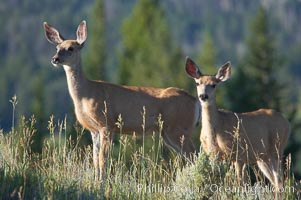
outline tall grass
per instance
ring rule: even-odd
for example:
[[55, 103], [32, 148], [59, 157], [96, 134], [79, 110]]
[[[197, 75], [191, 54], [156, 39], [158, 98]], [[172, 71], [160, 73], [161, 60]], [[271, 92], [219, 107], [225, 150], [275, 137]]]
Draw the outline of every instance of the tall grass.
[[[146, 142], [148, 136], [142, 136], [142, 144], [138, 144], [136, 135], [128, 136], [122, 135], [119, 140], [119, 145], [112, 144], [109, 156], [109, 160], [106, 170], [106, 179], [103, 183], [94, 180], [94, 173], [92, 161], [92, 146], [80, 147], [79, 143], [84, 133], [83, 129], [79, 127], [76, 132], [76, 140], [72, 140], [67, 133], [67, 120], [54, 121], [54, 117], [50, 117], [48, 124], [49, 136], [43, 143], [42, 153], [38, 154], [32, 152], [33, 136], [40, 133], [35, 127], [36, 121], [34, 117], [27, 119], [22, 117], [18, 127], [12, 127], [11, 131], [5, 133], [0, 129], [0, 199], [205, 199], [209, 198], [214, 199], [275, 199], [275, 194], [267, 186], [264, 178], [259, 172], [255, 171], [257, 181], [255, 185], [250, 182], [240, 187], [236, 180], [234, 170], [230, 164], [225, 161], [220, 163], [210, 160], [202, 150], [195, 155], [193, 163], [175, 155], [164, 159], [163, 152], [163, 141], [159, 134], [154, 134], [149, 138], [150, 144]], [[300, 199], [300, 184], [294, 178], [291, 168], [290, 156], [285, 162], [285, 190], [281, 194], [281, 199]], [[119, 117], [117, 124], [122, 132], [123, 121]], [[164, 124], [159, 116], [158, 125], [160, 130]]]

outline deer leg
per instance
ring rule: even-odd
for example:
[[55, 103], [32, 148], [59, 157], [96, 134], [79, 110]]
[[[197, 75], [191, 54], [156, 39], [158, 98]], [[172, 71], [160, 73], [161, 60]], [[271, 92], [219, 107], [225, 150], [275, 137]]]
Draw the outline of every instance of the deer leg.
[[281, 162], [278, 162], [278, 159], [274, 159], [271, 161], [272, 167], [272, 173], [274, 177], [275, 182], [275, 186], [277, 190], [279, 190], [283, 188], [283, 180], [282, 171]]
[[237, 178], [239, 184], [241, 184], [241, 178], [242, 166], [239, 162], [235, 161], [237, 162], [234, 162], [235, 171]]
[[100, 143], [100, 134], [97, 132], [93, 132], [91, 131], [92, 140], [93, 144], [93, 156], [94, 172], [95, 180], [98, 180], [99, 178], [100, 173], [99, 168], [99, 161], [98, 157], [99, 159]]
[[276, 184], [273, 173], [273, 168], [272, 170], [273, 166], [272, 168], [270, 160], [269, 163], [264, 162], [266, 161], [261, 160], [257, 160], [257, 164], [259, 168], [272, 184], [272, 185], [276, 186]]
[[192, 138], [185, 138], [187, 139], [183, 138], [185, 139], [183, 144], [182, 147], [182, 151], [184, 156], [190, 159], [193, 159], [193, 153], [195, 153], [195, 148], [193, 143], [191, 139]]
[[[164, 131], [162, 135], [163, 137], [164, 143], [171, 147], [179, 153], [184, 156], [188, 158], [192, 158], [192, 155], [195, 151], [195, 149], [190, 137], [187, 137], [187, 134], [174, 134], [176, 132], [171, 131], [165, 132]], [[171, 136], [167, 133], [173, 133], [172, 136], [174, 137], [169, 137]], [[184, 136], [186, 135], [186, 137]]]
[[109, 131], [105, 128], [103, 128], [99, 133], [100, 148], [99, 149], [99, 171], [100, 175], [99, 179], [102, 181], [104, 180], [105, 176], [105, 172], [108, 161], [107, 161], [110, 148], [111, 140], [111, 135]]
[[246, 164], [241, 162], [235, 161], [234, 163], [235, 171], [239, 185], [243, 185], [243, 184], [248, 182], [248, 178], [246, 170]]

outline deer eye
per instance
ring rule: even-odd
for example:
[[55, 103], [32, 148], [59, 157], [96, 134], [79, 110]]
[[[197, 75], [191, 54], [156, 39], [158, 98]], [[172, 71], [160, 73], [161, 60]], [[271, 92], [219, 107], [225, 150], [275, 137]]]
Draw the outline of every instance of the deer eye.
[[197, 82], [195, 83], [197, 87], [198, 86], [201, 84]]
[[73, 47], [70, 47], [66, 50], [71, 52], [75, 49]]

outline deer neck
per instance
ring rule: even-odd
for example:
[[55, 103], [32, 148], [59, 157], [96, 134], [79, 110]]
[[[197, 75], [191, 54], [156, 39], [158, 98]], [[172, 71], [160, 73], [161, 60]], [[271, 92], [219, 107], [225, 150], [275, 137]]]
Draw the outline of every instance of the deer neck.
[[[219, 125], [219, 119], [218, 110], [216, 106], [215, 102], [213, 103], [209, 103], [211, 104], [206, 103], [202, 103], [202, 132], [211, 134], [215, 134], [215, 131], [216, 129]], [[204, 128], [205, 131], [203, 131]]]
[[210, 103], [204, 102], [206, 103], [202, 103], [202, 126], [200, 138], [202, 143], [203, 147], [207, 153], [215, 153], [218, 151], [216, 137], [217, 132], [216, 132], [219, 128], [220, 122], [219, 124], [219, 119], [218, 110], [215, 103], [216, 102], [208, 104]]
[[85, 88], [88, 88], [87, 83], [88, 85], [88, 81], [84, 75], [83, 70], [82, 72], [81, 62], [79, 59], [77, 63], [71, 66], [67, 65], [65, 65], [63, 66], [66, 74], [68, 87], [69, 92], [74, 102], [80, 102], [81, 99], [84, 95]]

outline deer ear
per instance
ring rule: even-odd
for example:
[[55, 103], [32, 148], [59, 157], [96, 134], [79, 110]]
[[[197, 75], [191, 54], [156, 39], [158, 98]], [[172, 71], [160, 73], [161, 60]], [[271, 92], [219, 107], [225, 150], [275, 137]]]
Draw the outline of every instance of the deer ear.
[[187, 74], [191, 77], [197, 79], [201, 77], [202, 75], [202, 74], [199, 69], [197, 65], [195, 64], [193, 60], [188, 57], [186, 57], [186, 61], [185, 68]]
[[217, 73], [215, 77], [221, 81], [223, 82], [229, 79], [231, 72], [231, 64], [229, 61], [222, 66], [220, 68]]
[[57, 45], [63, 42], [64, 40], [64, 39], [56, 29], [52, 27], [46, 22], [43, 23], [44, 27], [45, 35], [48, 41], [53, 44]]
[[87, 30], [86, 21], [82, 21], [79, 25], [77, 29], [77, 42], [81, 45], [83, 45], [87, 38]]

